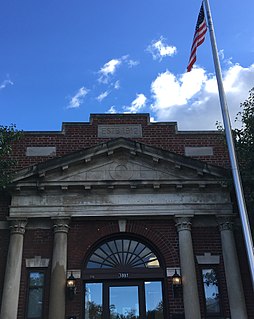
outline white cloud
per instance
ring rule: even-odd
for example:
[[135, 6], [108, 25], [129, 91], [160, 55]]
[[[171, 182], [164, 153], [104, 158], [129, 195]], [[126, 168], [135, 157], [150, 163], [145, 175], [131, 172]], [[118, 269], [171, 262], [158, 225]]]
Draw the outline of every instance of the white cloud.
[[140, 62], [138, 61], [134, 61], [136, 60], [129, 59], [127, 63], [128, 63], [129, 68], [135, 67], [135, 66], [139, 65]]
[[115, 106], [111, 106], [107, 112], [107, 113], [112, 114], [116, 114], [117, 112]]
[[84, 99], [87, 94], [88, 94], [89, 90], [84, 87], [81, 87], [78, 91], [74, 96], [70, 98], [70, 102], [68, 106], [66, 107], [69, 108], [79, 108], [81, 104], [82, 104]]
[[118, 79], [114, 84], [114, 89], [118, 90], [119, 88], [120, 90], [120, 82]]
[[[158, 75], [151, 85], [151, 91], [153, 99], [153, 103], [151, 107], [155, 113], [157, 121], [177, 121], [180, 129], [190, 129], [195, 130], [200, 129], [204, 130], [209, 129], [216, 129], [215, 124], [217, 120], [221, 121], [221, 113], [216, 78], [214, 74], [208, 74], [203, 68], [194, 67], [192, 71], [178, 76], [178, 77], [168, 71]], [[249, 90], [253, 87], [254, 79], [254, 63], [246, 68], [238, 64], [231, 64], [223, 73], [223, 79], [232, 125], [236, 125], [234, 122], [235, 117], [239, 110], [239, 106], [248, 96]]]
[[136, 94], [136, 99], [132, 102], [130, 106], [125, 106], [124, 108], [126, 112], [131, 113], [137, 113], [138, 111], [146, 106], [147, 99], [145, 95], [143, 94]]
[[100, 102], [106, 98], [110, 93], [109, 91], [104, 91], [106, 92], [102, 92], [96, 99]]
[[201, 90], [202, 86], [206, 79], [205, 72], [203, 69], [198, 68], [194, 68], [192, 72], [189, 72], [184, 74], [178, 78], [171, 72], [167, 71], [159, 75], [151, 85], [151, 89], [154, 100], [154, 105], [153, 103], [152, 108], [156, 110], [167, 109], [167, 110], [174, 106], [186, 104], [188, 100]]
[[14, 84], [11, 80], [7, 79], [3, 81], [0, 85], [0, 90], [4, 89], [8, 86], [10, 85], [14, 85]]
[[104, 65], [100, 70], [99, 73], [100, 74], [99, 81], [101, 83], [107, 84], [109, 81], [109, 77], [114, 74], [117, 68], [118, 67], [119, 67], [122, 62], [122, 59], [125, 59], [125, 57], [123, 57], [119, 59], [113, 59], [106, 63]]
[[111, 77], [115, 74], [117, 69], [122, 65], [128, 65], [129, 68], [133, 68], [135, 66], [139, 64], [139, 61], [136, 61], [129, 58], [129, 55], [125, 55], [117, 59], [112, 59], [103, 65], [104, 66], [100, 69], [98, 73], [99, 75], [98, 81], [103, 84], [108, 84], [110, 81]]
[[177, 48], [174, 46], [168, 45], [165, 43], [165, 39], [162, 36], [158, 39], [160, 40], [153, 40], [151, 44], [147, 47], [146, 51], [147, 51], [152, 54], [153, 59], [161, 61], [163, 57], [169, 56], [171, 57], [177, 53]]

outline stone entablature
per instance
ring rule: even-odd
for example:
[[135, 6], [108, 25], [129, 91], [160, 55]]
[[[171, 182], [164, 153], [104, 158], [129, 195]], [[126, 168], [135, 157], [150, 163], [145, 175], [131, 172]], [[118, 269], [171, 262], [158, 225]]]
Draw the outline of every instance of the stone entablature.
[[[29, 202], [26, 196], [21, 194], [13, 197], [13, 202], [10, 208], [10, 217], [21, 217], [25, 216], [30, 217], [70, 216], [78, 217], [83, 216], [150, 216], [160, 215], [173, 216], [178, 214], [195, 215], [203, 215], [232, 214], [232, 208], [231, 203], [227, 201], [226, 194], [219, 193], [215, 194], [211, 193], [201, 194], [195, 193], [183, 194], [185, 193], [163, 194], [157, 194], [153, 197], [154, 193], [136, 194], [130, 190], [126, 190], [119, 194], [107, 194], [102, 191], [83, 191], [83, 193], [68, 192], [68, 194], [46, 192], [41, 194], [30, 195]], [[216, 202], [211, 201], [212, 197]]]

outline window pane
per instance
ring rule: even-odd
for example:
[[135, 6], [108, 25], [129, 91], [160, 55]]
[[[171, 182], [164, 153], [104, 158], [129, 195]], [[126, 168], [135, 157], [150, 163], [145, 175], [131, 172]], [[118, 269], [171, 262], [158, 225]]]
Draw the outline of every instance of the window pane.
[[89, 260], [87, 264], [87, 268], [93, 269], [100, 268], [117, 268], [121, 267], [136, 268], [160, 268], [159, 262], [155, 254], [147, 247], [143, 244], [139, 242], [131, 240], [123, 239], [118, 239], [109, 241], [96, 248], [95, 252], [91, 255]]
[[212, 314], [216, 314], [220, 313], [219, 294], [217, 278], [214, 269], [203, 269], [202, 272], [204, 289], [206, 302], [206, 309], [207, 313]]
[[29, 275], [29, 286], [28, 299], [28, 303], [27, 318], [30, 319], [38, 319], [42, 318], [43, 300], [44, 284], [45, 274], [42, 272], [30, 272]]
[[85, 286], [85, 319], [101, 319], [102, 317], [102, 283], [87, 283]]
[[109, 291], [110, 313], [110, 319], [138, 319], [140, 318], [139, 313], [138, 290], [138, 286], [122, 286], [118, 287], [110, 287]]
[[33, 288], [29, 290], [28, 310], [28, 319], [31, 318], [35, 319], [36, 318], [42, 318], [42, 304], [43, 292], [43, 288]]
[[43, 286], [44, 284], [44, 273], [40, 272], [30, 272], [29, 277], [29, 287], [38, 286]]
[[145, 289], [146, 309], [146, 318], [149, 319], [163, 319], [163, 308], [162, 291], [162, 287], [161, 282], [145, 282]]

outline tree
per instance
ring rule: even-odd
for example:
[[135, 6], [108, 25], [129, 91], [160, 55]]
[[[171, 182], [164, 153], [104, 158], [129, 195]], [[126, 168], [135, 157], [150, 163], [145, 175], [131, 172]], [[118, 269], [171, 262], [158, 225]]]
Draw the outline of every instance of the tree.
[[[239, 165], [240, 172], [243, 186], [245, 199], [252, 229], [254, 234], [254, 167], [254, 87], [249, 92], [249, 96], [244, 102], [240, 104], [241, 110], [236, 116], [235, 122], [241, 122], [241, 127], [233, 130], [233, 134], [235, 145], [236, 153]], [[221, 123], [217, 121], [216, 124], [218, 131], [224, 131], [223, 127]], [[233, 187], [233, 181], [229, 182], [229, 186]]]
[[252, 224], [254, 226], [254, 216], [253, 212], [254, 208], [254, 88], [252, 88], [249, 93], [248, 98], [244, 102], [240, 104], [241, 110], [236, 117], [236, 121], [241, 121], [241, 129], [234, 129], [235, 145], [241, 174], [245, 196], [247, 206]]
[[22, 133], [21, 132], [17, 130], [15, 125], [11, 124], [10, 126], [0, 126], [0, 190], [4, 188], [11, 180], [13, 170], [16, 163], [16, 161], [12, 158], [11, 157], [12, 153], [12, 149], [13, 143], [20, 139]]

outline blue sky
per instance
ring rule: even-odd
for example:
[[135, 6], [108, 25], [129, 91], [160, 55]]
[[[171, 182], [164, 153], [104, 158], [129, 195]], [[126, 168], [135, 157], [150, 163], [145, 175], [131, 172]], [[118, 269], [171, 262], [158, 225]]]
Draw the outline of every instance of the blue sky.
[[[207, 32], [205, 43], [198, 48], [196, 65], [192, 72], [186, 74], [186, 69], [196, 22], [201, 2], [197, 0], [190, 1], [142, 0], [117, 1], [113, 0], [60, 0], [1, 0], [0, 8], [0, 124], [5, 125], [15, 123], [20, 130], [60, 130], [62, 121], [89, 121], [89, 113], [121, 113], [125, 112], [140, 113], [150, 113], [153, 121], [177, 121], [180, 130], [194, 130], [215, 129], [215, 122], [221, 118], [209, 37]], [[226, 1], [210, 0], [218, 46], [232, 123], [241, 102], [247, 98], [249, 90], [254, 86], [254, 33], [253, 20], [254, 4], [253, 0], [237, 1]]]

